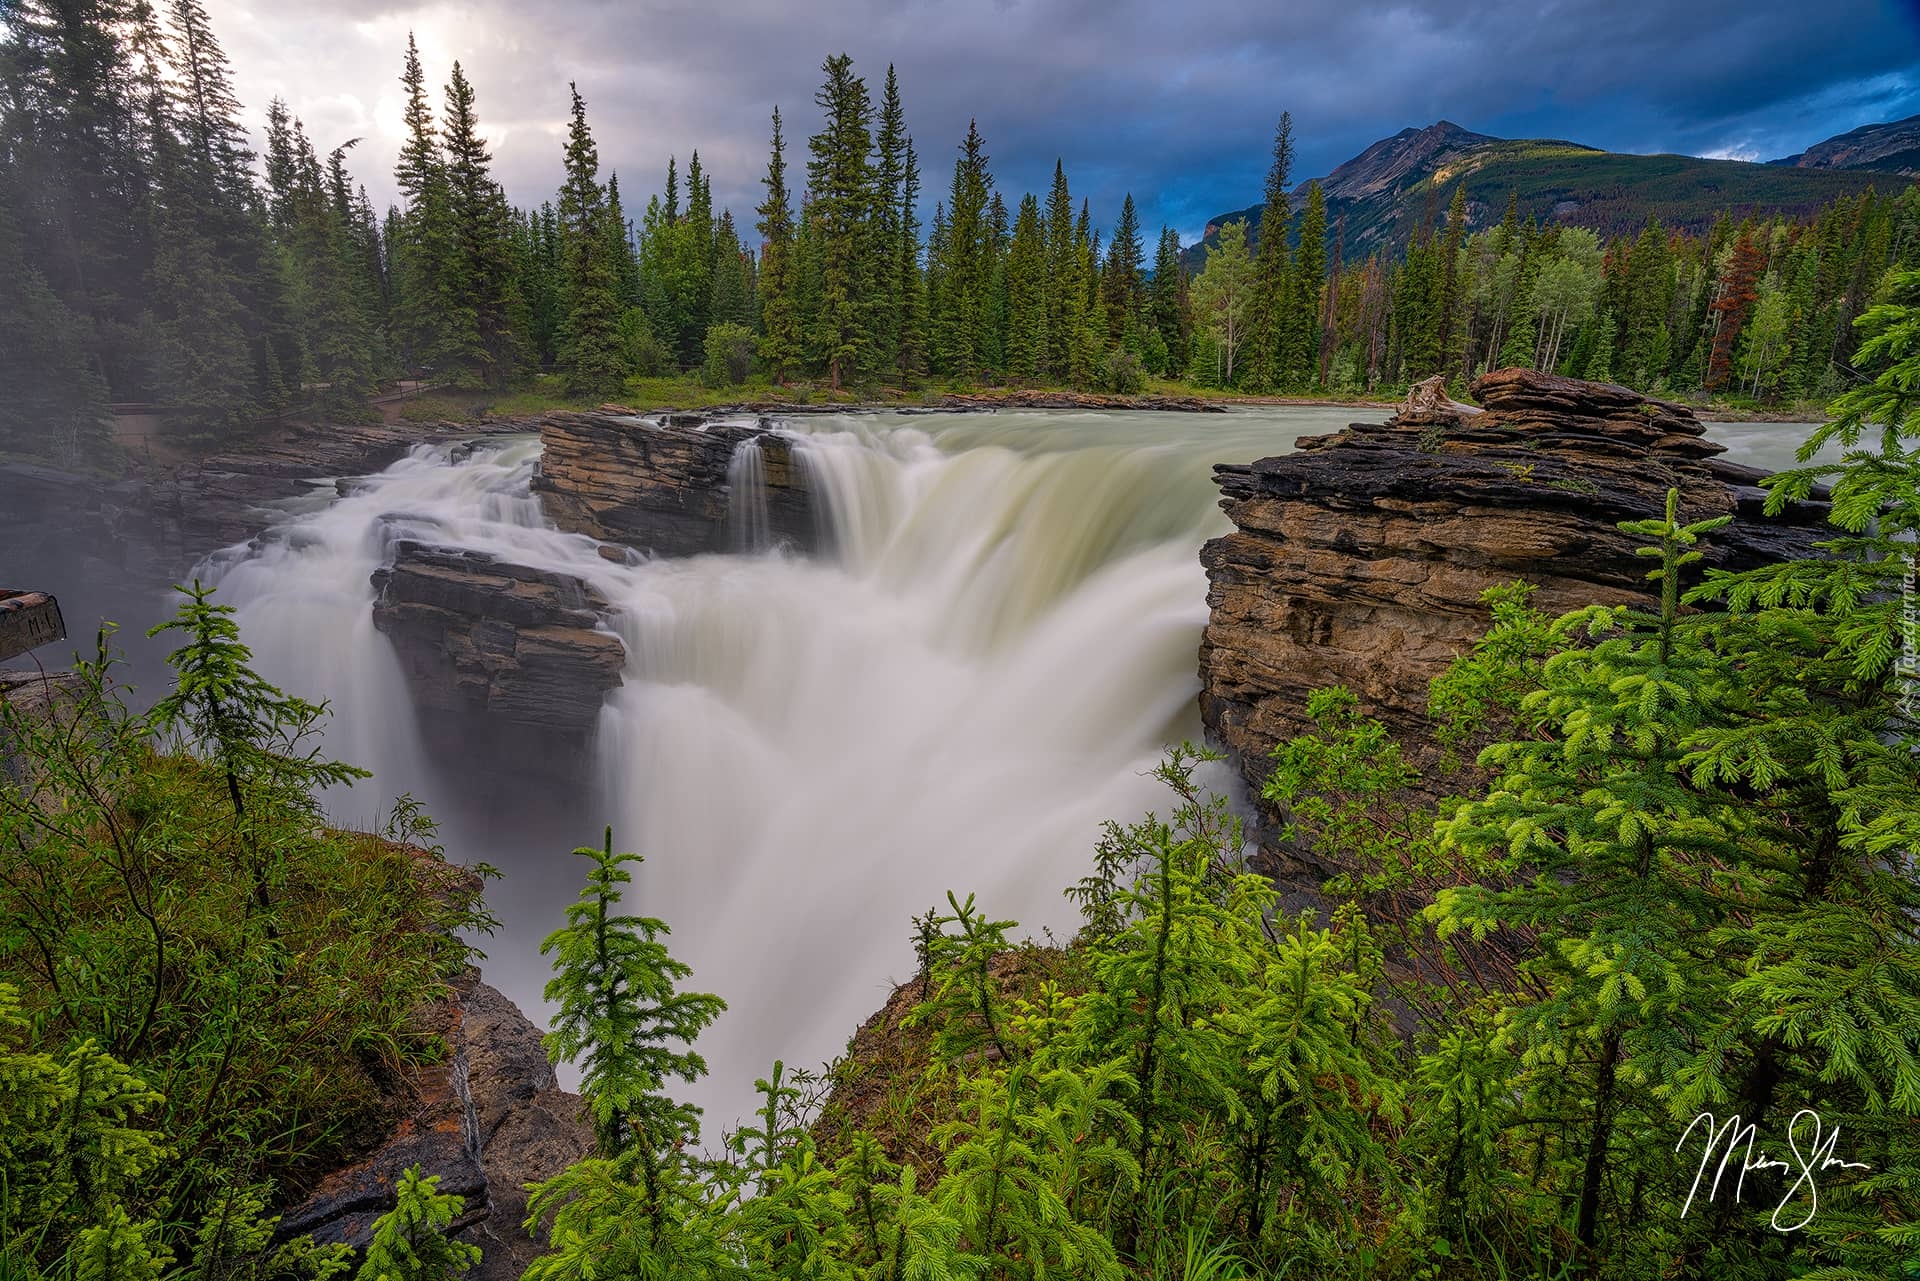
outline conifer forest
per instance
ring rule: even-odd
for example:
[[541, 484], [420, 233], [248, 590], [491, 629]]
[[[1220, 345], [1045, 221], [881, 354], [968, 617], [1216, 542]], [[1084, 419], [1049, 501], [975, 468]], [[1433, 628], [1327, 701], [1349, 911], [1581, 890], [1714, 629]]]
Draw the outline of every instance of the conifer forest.
[[[1675, 197], [1621, 153], [1412, 128], [1307, 181], [1294, 114], [1262, 100], [1259, 204], [1179, 228], [1068, 149], [1036, 191], [1001, 182], [984, 113], [956, 137], [917, 134], [908, 76], [831, 53], [810, 101], [761, 102], [752, 77], [716, 89], [765, 110], [757, 173], [716, 175], [692, 140], [642, 172], [583, 76], [551, 94], [552, 195], [509, 194], [486, 81], [414, 32], [381, 70], [402, 127], [391, 173], [275, 96], [255, 120], [205, 0], [0, 0], [0, 1281], [1920, 1281], [1920, 118], [1870, 127]], [[24, 636], [19, 587], [64, 597], [59, 636]], [[1584, 221], [1555, 165], [1607, 167]]]

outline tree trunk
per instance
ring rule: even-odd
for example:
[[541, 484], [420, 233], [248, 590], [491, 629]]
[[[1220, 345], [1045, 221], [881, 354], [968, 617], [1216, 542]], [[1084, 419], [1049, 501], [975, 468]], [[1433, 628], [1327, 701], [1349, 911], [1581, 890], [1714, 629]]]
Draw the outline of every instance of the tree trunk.
[[1620, 1039], [1618, 1032], [1611, 1032], [1604, 1038], [1595, 1084], [1595, 1114], [1584, 1163], [1576, 1232], [1581, 1251], [1583, 1268], [1592, 1270], [1600, 1194], [1610, 1139]]

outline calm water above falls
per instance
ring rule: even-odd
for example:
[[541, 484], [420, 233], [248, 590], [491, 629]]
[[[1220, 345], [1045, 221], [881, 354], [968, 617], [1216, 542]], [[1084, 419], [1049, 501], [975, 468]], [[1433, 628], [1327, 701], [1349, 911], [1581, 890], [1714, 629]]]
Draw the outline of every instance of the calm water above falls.
[[[584, 867], [565, 853], [613, 823], [617, 847], [643, 852], [636, 908], [672, 924], [672, 949], [732, 1008], [701, 1042], [713, 1074], [690, 1093], [709, 1110], [709, 1139], [750, 1107], [750, 1084], [777, 1056], [803, 1066], [827, 1060], [912, 966], [908, 921], [953, 889], [1031, 931], [1070, 931], [1074, 913], [1060, 891], [1084, 872], [1101, 821], [1165, 807], [1165, 794], [1145, 777], [1166, 743], [1197, 735], [1195, 659], [1206, 606], [1198, 545], [1225, 528], [1210, 467], [1291, 450], [1293, 439], [1378, 413], [1290, 407], [1210, 415], [1058, 413], [810, 418], [795, 423], [802, 462], [827, 498], [838, 554], [818, 561], [775, 550], [618, 565], [599, 557], [591, 540], [550, 529], [528, 489], [538, 442], [424, 448], [378, 476], [294, 506], [269, 536], [210, 563], [267, 675], [292, 691], [334, 702], [329, 749], [377, 773], [333, 804], [338, 819], [365, 824], [402, 789], [429, 800], [455, 858], [490, 860], [507, 874], [489, 893], [505, 929], [488, 943], [487, 976], [532, 1012], [548, 972], [537, 948], [576, 890]], [[477, 818], [459, 786], [422, 757], [396, 659], [370, 621], [370, 574], [406, 536], [465, 547], [588, 579], [608, 600], [628, 654], [624, 685], [602, 711], [592, 812], [557, 816], [527, 797], [516, 822]], [[1776, 425], [1726, 425], [1739, 461], [1783, 465], [1804, 430]], [[753, 547], [765, 521], [747, 502], [733, 521], [740, 546]], [[733, 480], [748, 493], [758, 459], [741, 458]]]

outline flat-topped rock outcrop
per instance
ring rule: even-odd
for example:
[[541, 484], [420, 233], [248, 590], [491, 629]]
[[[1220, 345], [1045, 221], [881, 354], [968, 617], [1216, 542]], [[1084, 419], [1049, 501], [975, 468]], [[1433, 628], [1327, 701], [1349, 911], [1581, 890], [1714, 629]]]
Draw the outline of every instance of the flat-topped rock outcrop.
[[[410, 686], [424, 735], [443, 760], [470, 760], [478, 743], [501, 742], [510, 770], [574, 784], [588, 776], [590, 750], [605, 694], [619, 685], [626, 652], [618, 637], [597, 627], [605, 601], [574, 575], [508, 563], [478, 552], [403, 540], [395, 545], [393, 565], [375, 572], [374, 624], [390, 638]], [[511, 726], [511, 733], [486, 732], [479, 718], [494, 718]]]
[[771, 423], [714, 422], [697, 413], [647, 417], [605, 411], [549, 413], [540, 422], [543, 456], [533, 485], [549, 518], [563, 529], [662, 556], [680, 556], [731, 550], [736, 536], [729, 513], [736, 499], [730, 478], [736, 451], [750, 442], [759, 450], [766, 534], [808, 549], [816, 542], [813, 506], [790, 440], [772, 430]]
[[1482, 376], [1471, 388], [1481, 413], [1429, 400], [1383, 424], [1357, 424], [1337, 434], [1301, 439], [1295, 454], [1215, 468], [1234, 531], [1205, 544], [1210, 613], [1200, 652], [1201, 712], [1209, 736], [1232, 753], [1256, 794], [1275, 744], [1308, 728], [1304, 707], [1312, 689], [1348, 686], [1419, 761], [1433, 758], [1426, 713], [1429, 681], [1484, 633], [1488, 619], [1479, 597], [1487, 588], [1519, 580], [1534, 584], [1536, 607], [1554, 614], [1594, 602], [1622, 603], [1645, 598], [1647, 563], [1617, 523], [1660, 516], [1669, 487], [1678, 487], [1685, 521], [1730, 514], [1736, 519], [1704, 548], [1709, 565], [1744, 567], [1807, 551], [1825, 517], [1822, 504], [1804, 504], [1773, 521], [1762, 516], [1761, 472], [1714, 460], [1719, 451], [1689, 410], [1618, 387], [1510, 368]]

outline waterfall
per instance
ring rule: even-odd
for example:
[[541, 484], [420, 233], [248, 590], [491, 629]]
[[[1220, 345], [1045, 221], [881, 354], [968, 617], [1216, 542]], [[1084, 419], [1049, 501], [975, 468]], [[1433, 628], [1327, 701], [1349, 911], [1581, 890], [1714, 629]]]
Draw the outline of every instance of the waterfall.
[[730, 546], [736, 551], [752, 553], [767, 550], [771, 543], [769, 509], [763, 456], [759, 436], [743, 440], [735, 449], [729, 461], [727, 518]]
[[[488, 944], [487, 977], [534, 1011], [547, 970], [536, 949], [584, 872], [566, 853], [612, 822], [617, 848], [641, 852], [632, 909], [671, 923], [671, 948], [731, 1009], [700, 1041], [713, 1073], [688, 1095], [708, 1109], [710, 1140], [751, 1108], [751, 1083], [778, 1056], [798, 1065], [825, 1061], [913, 968], [909, 920], [954, 890], [1031, 932], [1070, 936], [1076, 917], [1061, 891], [1085, 873], [1102, 821], [1166, 808], [1165, 790], [1147, 776], [1167, 743], [1198, 734], [1196, 653], [1207, 610], [1199, 544], [1226, 529], [1210, 468], [1289, 450], [1294, 437], [1356, 418], [1354, 411], [1292, 409], [1222, 415], [1055, 413], [814, 418], [789, 426], [798, 466], [817, 495], [833, 552], [608, 561], [590, 540], [551, 529], [528, 490], [537, 441], [423, 448], [390, 469], [288, 509], [266, 535], [210, 563], [267, 677], [296, 693], [333, 700], [332, 752], [376, 770], [366, 807], [403, 789], [425, 796], [450, 823], [442, 836], [455, 858], [487, 858], [507, 873], [488, 894], [507, 927]], [[627, 646], [625, 680], [601, 711], [596, 805], [565, 826], [524, 840], [460, 821], [460, 797], [433, 792], [393, 653], [369, 622], [370, 576], [401, 537], [462, 546], [583, 578], [610, 603], [608, 623]], [[744, 448], [732, 459], [730, 523], [765, 530], [749, 496], [759, 459]]]

